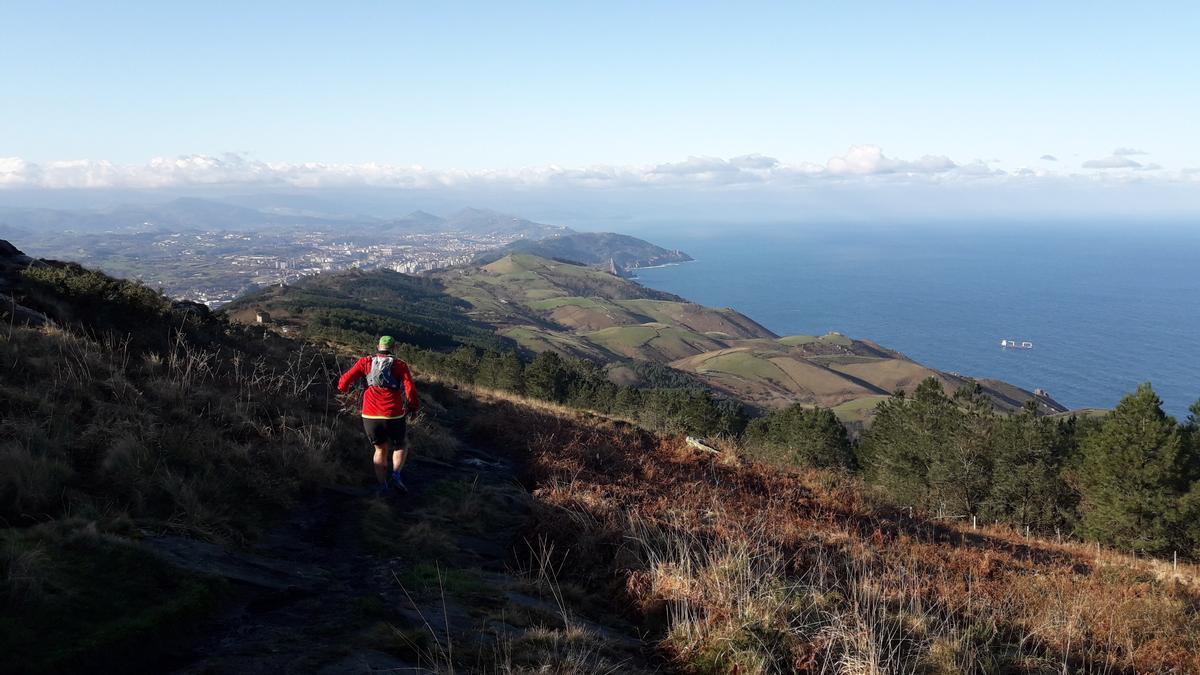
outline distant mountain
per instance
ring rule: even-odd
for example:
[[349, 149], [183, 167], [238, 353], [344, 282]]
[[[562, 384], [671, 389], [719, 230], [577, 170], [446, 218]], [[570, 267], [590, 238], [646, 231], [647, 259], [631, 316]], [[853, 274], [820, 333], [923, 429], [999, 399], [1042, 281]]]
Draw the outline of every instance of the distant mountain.
[[482, 235], [490, 234], [536, 239], [572, 233], [567, 227], [539, 223], [515, 216], [485, 209], [467, 208], [445, 217], [418, 210], [401, 218], [390, 220], [358, 215], [343, 215], [321, 212], [318, 204], [283, 204], [277, 201], [242, 197], [235, 199], [255, 206], [241, 205], [224, 201], [185, 197], [160, 204], [142, 205], [123, 205], [100, 209], [0, 208], [0, 224], [8, 234], [20, 235], [26, 232], [65, 231], [89, 232], [148, 227], [171, 230], [192, 229], [253, 229], [265, 227], [290, 226], [362, 228], [385, 233], [452, 232]]
[[486, 209], [465, 208], [445, 217], [419, 210], [399, 218], [391, 219], [336, 213], [334, 205], [315, 200], [285, 198], [275, 195], [250, 195], [221, 200], [184, 197], [157, 204], [125, 204], [111, 207], [88, 209], [21, 208], [0, 206], [0, 228], [10, 236], [23, 236], [30, 232], [64, 231], [87, 232], [149, 228], [172, 230], [201, 229], [253, 229], [265, 227], [292, 226], [362, 228], [381, 233], [456, 233], [516, 237], [534, 240], [574, 233], [567, 227], [540, 223], [516, 216]]
[[0, 238], [11, 240], [22, 239], [29, 237], [32, 233], [27, 229], [8, 224], [3, 218], [3, 216], [0, 216]]
[[500, 213], [486, 209], [466, 208], [454, 214], [447, 219], [455, 230], [481, 232], [496, 232], [519, 235], [534, 239], [538, 239], [573, 232], [568, 227], [542, 224], [507, 214]]
[[421, 210], [417, 210], [405, 216], [381, 224], [380, 229], [392, 231], [405, 232], [438, 231], [444, 231], [447, 227], [447, 220], [439, 216]]
[[362, 214], [362, 210], [352, 203], [346, 203], [340, 200], [329, 200], [309, 194], [290, 194], [267, 193], [259, 194], [228, 195], [220, 198], [220, 202], [254, 209], [268, 214], [304, 215], [333, 220], [367, 222], [379, 220], [378, 218]]
[[250, 228], [283, 225], [328, 225], [345, 223], [345, 220], [299, 215], [275, 214], [213, 200], [193, 198], [180, 198], [162, 204], [150, 205], [124, 205], [102, 209], [78, 210], [7, 208], [0, 207], [0, 223], [36, 231], [57, 230], [92, 231], [149, 226], [170, 229], [209, 229]]
[[446, 217], [442, 217], [423, 211], [415, 211], [401, 218], [384, 223], [379, 228], [391, 231], [406, 232], [455, 232], [477, 234], [498, 234], [523, 237], [530, 239], [541, 239], [552, 236], [573, 233], [569, 228], [539, 223], [515, 216], [486, 209], [466, 208]]
[[627, 273], [639, 268], [690, 261], [692, 257], [678, 250], [669, 250], [633, 236], [614, 233], [571, 233], [535, 241], [519, 241], [492, 255], [497, 259], [505, 253], [514, 252], [527, 253], [547, 258], [569, 260], [599, 267], [620, 275]]

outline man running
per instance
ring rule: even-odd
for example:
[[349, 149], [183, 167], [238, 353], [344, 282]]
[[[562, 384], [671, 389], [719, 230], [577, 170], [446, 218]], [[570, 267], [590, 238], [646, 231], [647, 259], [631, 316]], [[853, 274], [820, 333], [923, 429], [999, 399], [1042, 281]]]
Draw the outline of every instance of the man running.
[[[405, 449], [406, 413], [416, 414], [420, 404], [409, 367], [404, 361], [391, 355], [393, 337], [381, 336], [375, 356], [361, 358], [339, 378], [338, 392], [347, 392], [353, 383], [365, 377], [368, 385], [363, 396], [362, 417], [366, 434], [374, 448], [374, 468], [381, 495], [387, 493], [390, 485], [401, 491], [408, 491], [400, 476], [407, 458]], [[388, 461], [389, 450], [391, 454], [391, 467]]]

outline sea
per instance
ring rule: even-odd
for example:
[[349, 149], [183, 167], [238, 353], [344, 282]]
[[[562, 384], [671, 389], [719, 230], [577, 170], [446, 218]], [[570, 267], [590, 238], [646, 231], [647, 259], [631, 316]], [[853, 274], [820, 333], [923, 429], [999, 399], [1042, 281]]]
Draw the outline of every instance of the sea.
[[[661, 226], [641, 228], [637, 235], [692, 255], [695, 262], [638, 270], [639, 282], [702, 304], [733, 307], [780, 335], [839, 333], [875, 341], [930, 367], [977, 377], [1004, 380], [1030, 390], [1040, 387], [1068, 408], [1111, 408], [1141, 383], [1150, 381], [1168, 413], [1183, 421], [1200, 394], [1200, 225], [1130, 223], [1089, 227], [1085, 224], [859, 225], [791, 225]], [[1001, 348], [1001, 340], [1030, 341], [1035, 346], [1029, 350]]]

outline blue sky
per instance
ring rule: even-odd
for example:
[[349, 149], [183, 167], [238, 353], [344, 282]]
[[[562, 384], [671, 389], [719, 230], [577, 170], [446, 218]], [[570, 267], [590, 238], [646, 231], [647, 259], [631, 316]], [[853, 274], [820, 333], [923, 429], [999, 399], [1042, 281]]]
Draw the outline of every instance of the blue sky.
[[[757, 154], [807, 175], [946, 174], [948, 166], [994, 171], [1180, 181], [1194, 190], [1200, 138], [1194, 123], [1200, 107], [1200, 3], [1015, 2], [663, 3], [318, 3], [293, 1], [178, 3], [79, 2], [5, 3], [0, 11], [0, 172], [0, 185], [83, 184], [66, 172], [87, 173], [87, 185], [171, 183], [223, 162], [219, 179], [236, 181], [310, 163], [339, 166], [341, 176], [415, 165], [444, 183], [459, 174], [598, 167], [643, 175], [699, 176], [705, 166], [688, 174], [688, 158], [717, 161]], [[763, 163], [739, 174], [748, 180], [776, 179]], [[857, 169], [836, 171], [841, 157], [867, 159]], [[728, 182], [732, 169], [715, 168], [716, 183]]]

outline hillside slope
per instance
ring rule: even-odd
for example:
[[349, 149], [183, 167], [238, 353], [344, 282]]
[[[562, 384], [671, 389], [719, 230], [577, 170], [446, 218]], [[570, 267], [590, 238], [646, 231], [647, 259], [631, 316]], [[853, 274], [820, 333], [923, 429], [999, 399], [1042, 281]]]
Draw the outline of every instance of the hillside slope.
[[533, 501], [515, 481], [511, 462], [466, 446], [443, 426], [468, 427], [469, 399], [444, 407], [456, 395], [422, 380], [423, 414], [410, 421], [410, 443], [421, 450], [408, 469], [413, 493], [392, 502], [372, 496], [369, 457], [356, 412], [330, 390], [348, 360], [253, 325], [241, 327], [190, 303], [173, 303], [150, 289], [73, 265], [32, 259], [0, 240], [0, 284], [10, 301], [0, 305], [0, 359], [5, 365], [0, 384], [0, 657], [0, 672], [360, 672], [377, 668], [420, 672], [450, 668], [531, 672], [567, 662], [589, 672], [654, 670], [651, 651], [619, 615], [560, 598], [521, 546]]
[[[438, 274], [448, 292], [470, 303], [472, 317], [488, 324], [527, 349], [611, 362], [629, 358], [660, 363], [697, 376], [715, 389], [751, 405], [767, 409], [780, 408], [797, 402], [834, 408], [845, 421], [859, 423], [869, 419], [873, 404], [899, 390], [912, 392], [923, 379], [936, 377], [949, 393], [968, 384], [967, 378], [927, 368], [875, 343], [839, 335], [779, 337], [736, 310], [704, 307], [588, 267], [518, 252], [476, 268], [450, 270]], [[1004, 383], [985, 381], [980, 384], [999, 410], [1016, 411], [1030, 400], [1046, 415], [1066, 410], [1053, 400]]]
[[492, 328], [466, 316], [469, 304], [447, 293], [440, 283], [430, 278], [407, 275], [387, 270], [365, 272], [351, 270], [307, 277], [292, 285], [268, 287], [244, 296], [222, 307], [220, 313], [239, 323], [254, 324], [260, 312], [266, 312], [268, 324], [283, 332], [294, 331], [311, 339], [325, 339], [354, 344], [364, 334], [376, 336], [389, 333], [402, 342], [424, 347], [438, 349], [464, 345], [493, 349], [506, 347], [506, 340], [493, 334]]
[[333, 417], [328, 384], [335, 360], [255, 327], [233, 327], [193, 303], [174, 303], [146, 287], [69, 264], [32, 260], [0, 241], [0, 286], [7, 300], [0, 304], [0, 353], [5, 369], [0, 381], [0, 637], [0, 672], [71, 672], [114, 669], [139, 670], [139, 664], [159, 663], [168, 640], [219, 603], [225, 587], [218, 577], [178, 570], [139, 543], [152, 534], [226, 544], [247, 541], [314, 486], [347, 480], [352, 464], [340, 450], [355, 445], [354, 428]]
[[654, 635], [668, 664], [686, 672], [743, 673], [1191, 672], [1200, 667], [1197, 568], [1136, 560], [1086, 546], [1029, 538], [1003, 526], [971, 528], [886, 507], [852, 478], [815, 471], [791, 473], [740, 460], [730, 451], [710, 455], [677, 439], [657, 437], [627, 425], [581, 415], [497, 401], [477, 412], [472, 437], [497, 447], [529, 446], [524, 480], [538, 501], [536, 532], [554, 544], [551, 558], [561, 583], [593, 590], [626, 608]]
[[733, 310], [707, 308], [682, 299], [582, 265], [525, 254], [512, 254], [480, 267], [451, 270], [436, 274], [446, 285], [447, 291], [471, 303], [473, 316], [504, 331], [520, 325], [550, 331], [583, 333], [615, 327], [629, 327], [658, 323], [682, 330], [691, 335], [742, 338], [775, 337], [767, 329]]
[[[1005, 527], [958, 523], [890, 506], [857, 478], [840, 471], [791, 470], [750, 462], [734, 446], [697, 450], [680, 436], [656, 434], [624, 422], [506, 394], [421, 379], [425, 413], [411, 422], [410, 495], [390, 501], [370, 497], [368, 455], [356, 423], [328, 387], [347, 361], [255, 326], [240, 326], [142, 287], [68, 264], [32, 260], [0, 241], [0, 285], [11, 300], [0, 305], [0, 360], [5, 366], [0, 392], [0, 672], [497, 672], [922, 673], [1195, 672], [1200, 667], [1197, 569], [1122, 556], [1097, 547], [1038, 539]], [[823, 341], [789, 340], [819, 352], [845, 341], [834, 335]]]
[[627, 235], [614, 233], [589, 233], [564, 234], [535, 241], [525, 240], [517, 241], [500, 251], [482, 255], [478, 262], [485, 264], [510, 253], [524, 253], [545, 258], [567, 260], [614, 270], [623, 276], [639, 268], [691, 261], [691, 257], [681, 251], [669, 250], [638, 238]]

